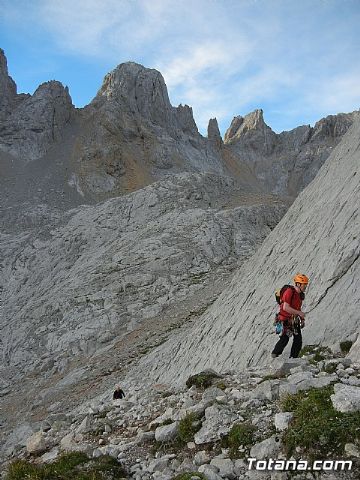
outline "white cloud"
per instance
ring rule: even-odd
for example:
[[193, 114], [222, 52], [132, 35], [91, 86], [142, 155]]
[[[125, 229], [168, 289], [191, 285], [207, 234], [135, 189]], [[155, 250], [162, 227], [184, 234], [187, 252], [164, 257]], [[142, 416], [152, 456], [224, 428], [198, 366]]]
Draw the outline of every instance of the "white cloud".
[[145, 56], [152, 50], [156, 51], [167, 38], [177, 33], [183, 34], [187, 27], [181, 24], [182, 19], [191, 18], [186, 3], [178, 2], [171, 0], [120, 0], [77, 0], [74, 7], [74, 0], [39, 0], [38, 19], [53, 35], [59, 47], [81, 55], [111, 58], [115, 61]]
[[169, 87], [175, 87], [184, 83], [193, 83], [197, 81], [199, 77], [203, 76], [210, 70], [213, 74], [216, 70], [228, 72], [229, 68], [234, 71], [234, 66], [232, 66], [233, 57], [226, 47], [226, 45], [216, 44], [210, 41], [193, 47], [189, 47], [187, 52], [178, 57], [171, 58], [168, 64], [159, 61], [157, 66], [161, 71]]
[[[221, 121], [239, 114], [244, 115], [252, 108], [264, 108], [266, 117], [288, 118], [299, 124], [298, 117], [311, 113], [320, 117], [326, 112], [351, 110], [359, 104], [359, 86], [358, 55], [360, 10], [353, 7], [357, 2], [334, 0], [330, 2], [262, 0], [150, 0], [35, 0], [31, 2], [7, 0], [6, 19], [15, 27], [22, 22], [22, 29], [41, 27], [64, 57], [69, 51], [74, 57], [99, 59], [99, 64], [116, 65], [124, 61], [132, 60], [161, 71], [168, 86], [172, 104], [186, 103], [192, 106], [199, 128], [204, 132], [209, 118], [215, 116]], [[27, 17], [19, 15], [27, 8]]]
[[324, 79], [320, 84], [316, 85], [317, 89], [308, 96], [308, 103], [310, 104], [314, 102], [319, 108], [336, 113], [349, 111], [355, 107], [358, 109], [360, 108], [360, 71], [337, 75], [332, 78]]
[[102, 2], [95, 0], [78, 0], [74, 9], [74, 2], [71, 0], [64, 0], [60, 2], [55, 0], [42, 0], [40, 4], [39, 13], [40, 21], [52, 33], [57, 44], [62, 48], [68, 51], [82, 55], [93, 56], [99, 56], [106, 55], [108, 48], [111, 43], [114, 36], [116, 37], [123, 29], [122, 24], [125, 24], [127, 19], [131, 18], [132, 12], [131, 2], [120, 0], [105, 0]]

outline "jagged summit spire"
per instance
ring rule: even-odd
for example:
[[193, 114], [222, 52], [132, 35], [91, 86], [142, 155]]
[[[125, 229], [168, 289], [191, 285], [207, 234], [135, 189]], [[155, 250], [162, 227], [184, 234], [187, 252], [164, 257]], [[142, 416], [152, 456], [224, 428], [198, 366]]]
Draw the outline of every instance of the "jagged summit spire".
[[246, 117], [238, 116], [234, 117], [229, 128], [225, 134], [225, 143], [229, 143], [237, 140], [245, 133], [249, 131], [253, 131], [267, 129], [272, 131], [270, 127], [265, 123], [263, 116], [263, 109], [257, 109], [244, 116]]
[[17, 88], [15, 83], [8, 73], [7, 59], [3, 50], [0, 47], [0, 120], [6, 118], [11, 111], [13, 106], [16, 101], [17, 92]]
[[217, 120], [216, 118], [213, 118], [209, 120], [208, 129], [208, 138], [210, 141], [218, 146], [222, 145], [223, 143], [220, 132]]
[[0, 78], [3, 77], [9, 77], [8, 73], [8, 69], [7, 60], [4, 50], [0, 48]]
[[0, 48], [0, 73], [4, 71], [6, 72], [6, 74], [8, 73], [7, 68], [7, 61], [4, 50]]
[[265, 122], [263, 116], [263, 109], [257, 109], [243, 117], [239, 116], [235, 117], [225, 135], [225, 144], [234, 144], [249, 145], [262, 154], [270, 154], [273, 150], [276, 143], [277, 135]]

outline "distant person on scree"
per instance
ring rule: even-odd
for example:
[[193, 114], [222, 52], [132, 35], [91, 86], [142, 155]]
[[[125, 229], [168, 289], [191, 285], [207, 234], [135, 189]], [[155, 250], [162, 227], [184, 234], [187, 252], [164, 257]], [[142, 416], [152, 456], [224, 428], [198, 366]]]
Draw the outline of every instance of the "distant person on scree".
[[120, 385], [116, 385], [115, 388], [115, 390], [113, 394], [113, 399], [116, 400], [121, 399], [125, 397], [125, 393], [124, 392], [121, 388]]
[[302, 345], [302, 337], [301, 330], [305, 325], [305, 313], [301, 310], [302, 302], [305, 297], [305, 291], [310, 281], [306, 275], [297, 273], [293, 279], [295, 286], [290, 286], [282, 293], [280, 300], [280, 310], [277, 316], [277, 320], [282, 323], [282, 331], [279, 339], [272, 352], [272, 357], [274, 358], [280, 356], [288, 343], [290, 337], [293, 336], [293, 341], [290, 353], [290, 358], [298, 358]]

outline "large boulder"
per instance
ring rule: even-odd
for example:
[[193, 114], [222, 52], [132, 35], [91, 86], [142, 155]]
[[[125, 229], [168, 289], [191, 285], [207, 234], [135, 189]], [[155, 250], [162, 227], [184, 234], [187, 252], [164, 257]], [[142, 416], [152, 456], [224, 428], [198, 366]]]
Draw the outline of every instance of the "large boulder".
[[351, 412], [360, 411], [360, 387], [342, 384], [343, 383], [337, 383], [334, 387], [334, 393], [331, 397], [331, 400], [334, 407], [337, 410], [344, 413]]
[[26, 449], [29, 454], [36, 455], [44, 452], [47, 448], [47, 444], [46, 439], [43, 432], [40, 431], [35, 433], [30, 437], [29, 437], [26, 443]]

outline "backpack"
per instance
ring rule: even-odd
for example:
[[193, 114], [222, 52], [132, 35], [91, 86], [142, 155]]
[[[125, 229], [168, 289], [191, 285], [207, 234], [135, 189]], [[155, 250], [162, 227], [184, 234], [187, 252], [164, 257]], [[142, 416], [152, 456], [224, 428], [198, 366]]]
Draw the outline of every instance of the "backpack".
[[275, 292], [275, 298], [278, 304], [281, 305], [282, 301], [282, 297], [286, 290], [289, 288], [292, 290], [292, 293], [295, 289], [295, 287], [291, 285], [286, 284], [280, 289]]
[[[280, 289], [275, 292], [275, 297], [276, 301], [280, 306], [282, 302], [282, 297], [285, 291], [289, 288], [293, 291], [295, 290], [295, 287], [291, 285], [286, 284]], [[276, 313], [275, 318], [273, 325], [275, 326], [275, 333], [280, 336], [283, 334], [284, 328], [283, 322], [281, 322], [278, 318], [278, 313], [277, 315]]]
[[[278, 304], [281, 305], [282, 301], [282, 297], [286, 290], [289, 288], [294, 292], [295, 291], [295, 287], [291, 285], [286, 284], [280, 289], [275, 292], [275, 298]], [[300, 292], [300, 297], [303, 301], [305, 297], [305, 294], [302, 292]]]

